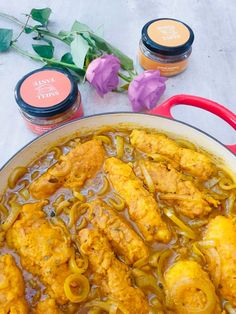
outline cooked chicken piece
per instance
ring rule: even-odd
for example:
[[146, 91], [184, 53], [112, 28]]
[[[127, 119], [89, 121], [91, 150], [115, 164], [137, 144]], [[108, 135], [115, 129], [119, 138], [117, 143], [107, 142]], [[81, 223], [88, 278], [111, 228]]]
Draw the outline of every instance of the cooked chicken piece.
[[[175, 169], [170, 165], [166, 165], [165, 163], [148, 161], [149, 160], [142, 160], [141, 162], [145, 167], [151, 177], [155, 187], [156, 192], [167, 193], [167, 194], [160, 195], [160, 198], [164, 200], [168, 205], [176, 207], [174, 208], [184, 215], [192, 218], [207, 215], [212, 209], [211, 205], [215, 207], [219, 206], [218, 201], [208, 196], [206, 201], [204, 198], [204, 193], [197, 188], [192, 181], [184, 180], [183, 181], [182, 174]], [[140, 168], [138, 164], [135, 168], [135, 172], [137, 176], [144, 180], [144, 177]]]
[[130, 138], [131, 144], [136, 148], [148, 154], [153, 154], [158, 153], [174, 160], [179, 163], [182, 170], [186, 172], [203, 180], [207, 180], [212, 174], [214, 170], [210, 159], [205, 155], [186, 148], [182, 148], [175, 143], [175, 141], [162, 134], [148, 133], [143, 130], [136, 130], [136, 129], [131, 132]]
[[57, 226], [52, 226], [48, 221], [45, 214], [42, 209], [44, 202], [42, 201], [38, 203], [24, 205], [18, 218], [7, 233], [7, 242], [9, 246], [15, 249], [20, 256], [22, 265], [26, 270], [39, 277], [42, 282], [47, 287], [49, 295], [53, 298], [55, 298], [58, 303], [63, 304], [68, 301], [65, 295], [63, 286], [65, 278], [70, 274], [67, 262], [72, 254], [72, 249], [70, 239], [65, 234], [61, 227]]
[[45, 173], [32, 183], [30, 187], [30, 191], [34, 198], [39, 199], [44, 199], [56, 192], [56, 190], [63, 186], [73, 188], [78, 188], [82, 187], [86, 180], [94, 176], [101, 167], [103, 163], [105, 154], [103, 147], [101, 142], [97, 140], [91, 140], [82, 144], [79, 144], [68, 153], [69, 154], [61, 156], [61, 161], [58, 162]]
[[138, 288], [132, 286], [130, 275], [128, 266], [119, 261], [115, 256], [107, 239], [104, 235], [95, 229], [84, 229], [79, 232], [79, 240], [81, 244], [81, 250], [89, 258], [89, 266], [94, 273], [93, 279], [95, 284], [101, 288], [103, 294], [119, 302], [128, 313], [148, 314], [148, 303], [142, 291]]
[[146, 241], [151, 242], [155, 241], [155, 240], [167, 243], [170, 239], [171, 235], [166, 225], [162, 220], [159, 211], [157, 203], [151, 194], [143, 187], [143, 183], [135, 175], [131, 167], [127, 164], [123, 162], [116, 158], [112, 157], [113, 158], [108, 158], [105, 162], [105, 170], [114, 188], [120, 196], [124, 199], [127, 204], [129, 208], [129, 213], [130, 217], [137, 225], [139, 229]]
[[20, 270], [17, 266], [13, 257], [10, 254], [0, 255], [0, 314], [24, 314], [29, 313], [29, 309], [26, 301], [24, 296], [25, 288], [24, 282], [22, 274]]
[[178, 314], [200, 313], [209, 314], [220, 314], [221, 312], [219, 304], [219, 300], [215, 292], [215, 288], [208, 276], [208, 275], [201, 267], [197, 262], [193, 261], [186, 261], [178, 261], [166, 271], [164, 276], [166, 287], [167, 297], [170, 303], [170, 307]]
[[36, 307], [34, 312], [32, 313], [37, 314], [62, 314], [62, 312], [61, 312], [56, 304], [55, 300], [49, 298], [39, 302]]
[[[225, 217], [221, 216], [217, 216], [209, 222], [205, 235], [204, 240], [213, 240], [215, 243], [215, 247], [219, 255], [220, 261], [220, 266], [221, 272], [219, 285], [218, 289], [219, 289], [222, 296], [230, 302], [232, 306], [236, 307], [236, 226], [230, 218]], [[211, 272], [211, 276], [214, 278], [215, 274], [215, 268], [210, 265], [209, 270]]]
[[140, 259], [148, 257], [149, 252], [146, 246], [143, 241], [133, 229], [125, 220], [125, 219], [108, 206], [106, 203], [100, 200], [96, 200], [90, 203], [90, 210], [88, 216], [91, 223], [103, 232], [111, 243], [115, 253], [119, 255], [127, 264], [131, 265]]

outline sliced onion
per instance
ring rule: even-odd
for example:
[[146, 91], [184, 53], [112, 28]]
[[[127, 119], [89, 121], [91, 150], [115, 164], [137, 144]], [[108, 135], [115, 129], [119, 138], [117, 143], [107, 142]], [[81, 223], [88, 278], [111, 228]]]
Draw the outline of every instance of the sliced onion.
[[72, 166], [71, 162], [67, 159], [68, 160], [63, 160], [59, 163], [58, 163], [49, 171], [50, 175], [57, 177], [64, 177], [68, 175], [70, 173]]
[[214, 177], [210, 179], [204, 183], [205, 187], [208, 189], [209, 189], [216, 185], [220, 180], [219, 178]]
[[148, 263], [148, 258], [146, 257], [144, 258], [142, 258], [136, 261], [133, 265], [134, 268], [142, 268], [142, 267], [147, 265]]
[[58, 218], [54, 218], [50, 221], [52, 222], [52, 226], [55, 228], [60, 228], [66, 236], [70, 238], [71, 236], [71, 235], [65, 224], [65, 223], [61, 218], [57, 217]]
[[79, 192], [75, 190], [73, 190], [73, 194], [79, 201], [84, 202], [86, 201], [86, 197], [82, 194]]
[[123, 157], [124, 153], [124, 138], [120, 136], [116, 136], [116, 148], [117, 158], [121, 159]]
[[56, 215], [58, 216], [63, 212], [65, 208], [67, 208], [71, 205], [69, 201], [68, 200], [64, 200], [59, 203], [58, 204], [56, 207]]
[[56, 146], [52, 148], [48, 153], [53, 153], [54, 154], [54, 158], [58, 160], [61, 155], [62, 155], [62, 151], [60, 147]]
[[111, 145], [112, 143], [111, 139], [110, 138], [110, 137], [103, 135], [98, 135], [94, 136], [94, 139], [99, 140], [104, 143], [108, 145]]
[[181, 139], [177, 139], [174, 141], [178, 143], [176, 144], [179, 144], [181, 147], [191, 149], [191, 150], [196, 151], [196, 146], [192, 143], [187, 140]]
[[158, 252], [154, 252], [149, 258], [149, 264], [153, 267], [158, 267], [158, 263], [160, 255], [164, 252], [162, 251], [156, 251]]
[[9, 215], [8, 214], [8, 210], [1, 202], [0, 205], [0, 213], [1, 211], [4, 215], [5, 216]]
[[236, 184], [236, 174], [233, 173], [228, 167], [224, 166], [219, 166], [218, 168], [220, 169], [227, 174], [234, 184]]
[[85, 228], [86, 226], [87, 228], [88, 223], [87, 219], [84, 217], [83, 216], [80, 223], [76, 225], [76, 231], [79, 231]]
[[5, 221], [1, 226], [3, 231], [6, 231], [13, 225], [21, 211], [22, 207], [21, 205], [17, 203], [13, 203], [12, 205], [11, 203], [11, 209], [9, 214]]
[[88, 203], [82, 203], [81, 205], [81, 201], [77, 201], [72, 207], [70, 210], [69, 219], [68, 228], [72, 228], [72, 227], [76, 222], [80, 216], [84, 214], [90, 206]]
[[227, 302], [224, 303], [224, 309], [230, 314], [236, 314], [236, 308], [233, 308], [231, 304], [227, 301]]
[[194, 242], [192, 245], [192, 252], [197, 256], [201, 258], [199, 259], [202, 259], [205, 264], [206, 262], [206, 260], [204, 255], [199, 248], [199, 246], [198, 242]]
[[[175, 308], [177, 309], [179, 313], [184, 314], [212, 314], [216, 306], [217, 301], [216, 296], [214, 290], [206, 284], [206, 281], [200, 278], [184, 278], [179, 281], [173, 286], [171, 288], [171, 293], [172, 299], [174, 299]], [[182, 304], [184, 291], [191, 289], [192, 288], [194, 288], [201, 291], [205, 294], [206, 298], [206, 303], [204, 307], [202, 308], [197, 308], [192, 306], [194, 305], [190, 304]]]
[[163, 297], [163, 292], [159, 286], [158, 283], [157, 279], [152, 275], [150, 274], [148, 274], [140, 270], [140, 269], [135, 268], [133, 269], [132, 270], [132, 275], [134, 276], [135, 282], [135, 283], [139, 288], [147, 290], [147, 289], [156, 294], [157, 296], [158, 297], [162, 299]]
[[158, 279], [163, 285], [164, 287], [165, 283], [163, 276], [163, 273], [164, 267], [166, 263], [166, 260], [172, 255], [172, 251], [170, 249], [166, 249], [168, 250], [164, 250], [160, 255], [159, 258], [158, 265], [157, 269]]
[[109, 299], [105, 301], [102, 301], [98, 299], [96, 301], [96, 299], [92, 301], [87, 303], [86, 303], [85, 307], [93, 307], [101, 309], [103, 311], [105, 311], [110, 314], [130, 314], [130, 311], [126, 310], [123, 305], [119, 302], [115, 300]]
[[103, 180], [103, 184], [101, 188], [97, 193], [97, 195], [101, 196], [102, 195], [103, 195], [107, 192], [109, 188], [109, 184], [108, 180], [104, 175]]
[[214, 248], [209, 248], [205, 250], [204, 250], [207, 260], [208, 268], [212, 275], [212, 279], [214, 284], [216, 288], [219, 286], [221, 279], [221, 260], [218, 251]]
[[185, 236], [191, 239], [196, 239], [196, 235], [194, 231], [189, 227], [185, 224], [175, 215], [173, 210], [169, 208], [165, 208], [164, 211], [165, 215], [169, 218], [183, 231]]
[[81, 258], [79, 260], [81, 261], [82, 265], [83, 266], [79, 267], [76, 261], [76, 258], [75, 253], [74, 251], [69, 261], [69, 267], [72, 273], [77, 273], [81, 274], [85, 272], [87, 270], [88, 266], [88, 259], [85, 255]]
[[198, 241], [198, 246], [199, 244], [201, 248], [205, 249], [212, 248], [216, 247], [216, 242], [213, 240], [205, 240], [201, 241]]
[[236, 197], [235, 193], [231, 192], [229, 197], [226, 201], [226, 210], [228, 215], [232, 215], [233, 213], [234, 205]]
[[19, 191], [19, 193], [23, 198], [25, 201], [29, 200], [30, 196], [29, 190], [27, 188], [23, 188], [23, 189]]
[[118, 194], [114, 194], [115, 198], [108, 198], [107, 201], [108, 205], [112, 207], [113, 209], [114, 207], [117, 211], [121, 211], [124, 210], [125, 206], [125, 202]]
[[143, 162], [139, 162], [139, 165], [140, 167], [145, 180], [145, 182], [150, 192], [150, 193], [154, 193], [155, 191], [155, 187], [152, 179], [144, 163]]
[[231, 180], [226, 178], [222, 178], [219, 182], [219, 185], [221, 189], [225, 190], [229, 190], [236, 189], [236, 183], [232, 183], [232, 181]]
[[[75, 303], [79, 303], [85, 300], [87, 297], [89, 293], [90, 289], [90, 287], [88, 279], [83, 275], [76, 273], [69, 275], [65, 280], [64, 285], [64, 289], [66, 297], [72, 302]], [[80, 292], [79, 294], [75, 294], [72, 290], [72, 288], [75, 283], [79, 286]]]
[[13, 189], [16, 185], [18, 180], [22, 178], [27, 172], [28, 171], [26, 167], [16, 167], [12, 172], [9, 177], [8, 180], [8, 185], [10, 189]]

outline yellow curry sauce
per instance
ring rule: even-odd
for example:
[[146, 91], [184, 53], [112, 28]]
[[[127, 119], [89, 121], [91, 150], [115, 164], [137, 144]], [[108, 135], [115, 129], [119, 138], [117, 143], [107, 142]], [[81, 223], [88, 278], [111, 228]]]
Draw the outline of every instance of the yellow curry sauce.
[[103, 313], [160, 313], [194, 313], [211, 314], [232, 312], [236, 304], [236, 237], [235, 212], [236, 183], [234, 175], [227, 169], [218, 165], [205, 151], [182, 139], [174, 139], [150, 130], [132, 130], [121, 128], [102, 128], [88, 134], [77, 137], [52, 148], [44, 155], [27, 167], [17, 167], [9, 177], [9, 183], [0, 203], [1, 224], [0, 235], [0, 314], [11, 313], [88, 313], [92, 314]]

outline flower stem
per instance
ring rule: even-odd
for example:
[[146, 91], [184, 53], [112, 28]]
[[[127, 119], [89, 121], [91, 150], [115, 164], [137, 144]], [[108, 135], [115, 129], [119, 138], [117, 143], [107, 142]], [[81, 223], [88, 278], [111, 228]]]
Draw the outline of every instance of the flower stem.
[[138, 75], [136, 71], [134, 69], [133, 71], [129, 70], [128, 70], [128, 72], [131, 78], [133, 79], [134, 77]]
[[124, 74], [120, 72], [118, 72], [118, 76], [122, 78], [124, 80], [128, 82], [131, 82], [132, 80], [132, 78], [127, 76]]
[[62, 66], [79, 73], [80, 72], [81, 74], [84, 73], [84, 70], [77, 67], [76, 65], [63, 62], [59, 61], [60, 60], [46, 58], [31, 54], [31, 53], [20, 48], [15, 44], [14, 43], [10, 46], [14, 49], [20, 54], [24, 56], [26, 56], [36, 61], [40, 61], [46, 64], [53, 65]]
[[16, 42], [22, 34], [24, 31], [25, 27], [27, 27], [30, 17], [30, 14], [29, 16], [28, 14], [27, 19], [23, 27], [22, 28], [22, 29], [18, 35], [13, 41], [14, 42]]
[[20, 26], [24, 27], [25, 23], [22, 22], [16, 18], [12, 16], [2, 12], [0, 12], [0, 17], [2, 17], [8, 19], [8, 20], [13, 22], [19, 25]]
[[[61, 38], [58, 34], [50, 32], [50, 31], [42, 29], [36, 28], [30, 25], [28, 25], [28, 21], [30, 17], [30, 15], [28, 15], [27, 23], [27, 27], [34, 31], [35, 32], [36, 32], [43, 35], [57, 39], [67, 44], [71, 44], [65, 39]], [[0, 12], [0, 17], [2, 17], [9, 20], [9, 21], [13, 22], [22, 27], [23, 27], [23, 29], [21, 33], [23, 32], [26, 25], [26, 23], [21, 22], [21, 21], [14, 17], [5, 13]], [[19, 35], [17, 38], [18, 39]]]

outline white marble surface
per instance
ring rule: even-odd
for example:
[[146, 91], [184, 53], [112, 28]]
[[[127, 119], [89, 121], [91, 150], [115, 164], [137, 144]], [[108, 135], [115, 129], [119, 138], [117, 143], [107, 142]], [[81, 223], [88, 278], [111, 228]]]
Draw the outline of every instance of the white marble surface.
[[[69, 29], [74, 20], [77, 19], [95, 29], [102, 26], [105, 38], [136, 60], [136, 54], [141, 28], [150, 19], [161, 17], [173, 17], [184, 21], [192, 27], [195, 33], [195, 41], [189, 69], [181, 75], [169, 79], [167, 83], [167, 89], [161, 100], [162, 101], [175, 94], [186, 93], [209, 98], [222, 104], [236, 113], [236, 43], [235, 37], [236, 29], [236, 0], [209, 0], [205, 1], [195, 0], [69, 0], [43, 0], [39, 1], [33, 0], [0, 0], [0, 11], [11, 14], [21, 19], [25, 18], [20, 13], [29, 13], [32, 7], [40, 8], [48, 6], [53, 10], [50, 27], [54, 30]], [[0, 167], [20, 148], [35, 137], [25, 126], [17, 110], [14, 98], [14, 88], [18, 80], [28, 72], [41, 66], [40, 65], [13, 52], [0, 54]], [[236, 135], [234, 130], [215, 116], [194, 108], [176, 107], [173, 111], [176, 118], [180, 119], [193, 125], [198, 126], [223, 142], [231, 144], [236, 143]], [[99, 98], [93, 89], [86, 84], [80, 87], [83, 100], [85, 114], [89, 115], [100, 112], [123, 111], [132, 111], [126, 94], [119, 95], [110, 93], [103, 98]], [[26, 38], [22, 38], [21, 44], [26, 50], [31, 48]], [[0, 27], [9, 27], [14, 26], [0, 18]], [[58, 45], [57, 54], [61, 55], [65, 48], [63, 45]]]

